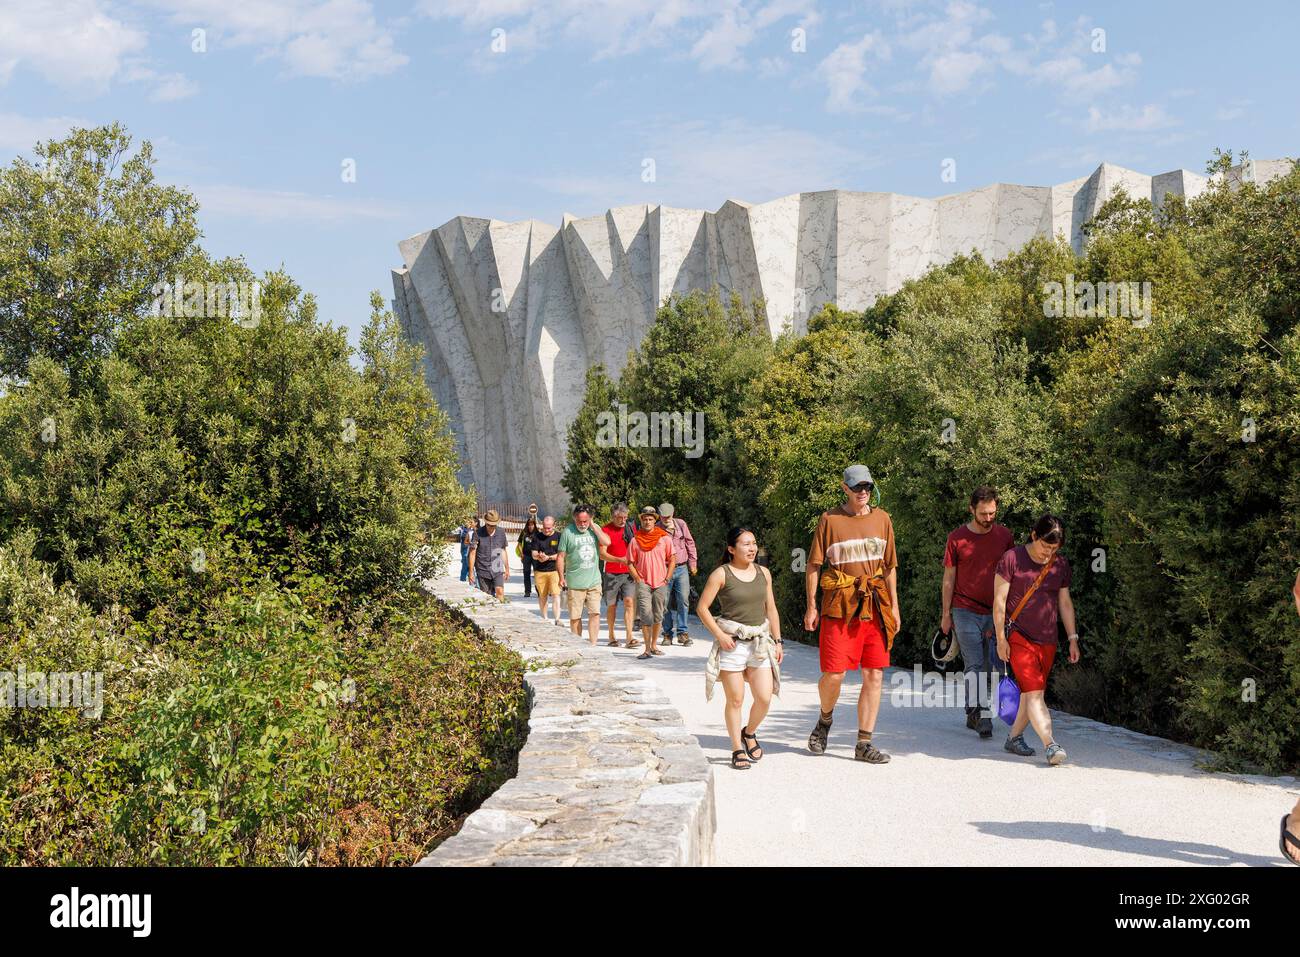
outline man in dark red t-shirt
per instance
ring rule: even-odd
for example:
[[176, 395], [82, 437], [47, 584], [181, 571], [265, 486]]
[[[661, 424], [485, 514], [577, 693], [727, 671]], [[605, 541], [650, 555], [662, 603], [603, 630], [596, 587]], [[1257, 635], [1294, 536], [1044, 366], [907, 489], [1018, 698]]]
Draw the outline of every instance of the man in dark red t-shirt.
[[999, 663], [995, 650], [992, 610], [994, 595], [994, 569], [1002, 554], [1015, 544], [1011, 530], [995, 522], [998, 504], [996, 491], [988, 485], [981, 485], [971, 494], [969, 506], [971, 519], [948, 535], [944, 556], [941, 629], [947, 635], [955, 628], [964, 665], [967, 727], [977, 731], [981, 739], [993, 736], [990, 704], [993, 675]]
[[602, 582], [604, 603], [607, 608], [607, 618], [609, 630], [608, 646], [617, 646], [618, 642], [615, 636], [616, 611], [619, 601], [623, 604], [626, 641], [625, 648], [637, 647], [641, 643], [633, 638], [632, 625], [635, 618], [635, 585], [626, 562], [629, 544], [624, 532], [629, 513], [627, 503], [619, 502], [612, 509], [610, 522], [601, 528], [610, 538], [610, 545], [601, 551], [601, 557], [605, 562]]

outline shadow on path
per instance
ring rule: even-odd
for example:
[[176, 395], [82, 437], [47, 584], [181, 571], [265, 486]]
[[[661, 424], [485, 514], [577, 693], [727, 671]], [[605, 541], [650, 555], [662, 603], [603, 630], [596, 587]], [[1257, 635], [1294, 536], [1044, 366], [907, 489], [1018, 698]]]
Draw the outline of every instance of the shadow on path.
[[1282, 862], [1272, 858], [1235, 852], [1215, 845], [1130, 835], [1113, 828], [1094, 829], [1091, 825], [1073, 822], [1031, 821], [1005, 822], [976, 821], [971, 823], [982, 833], [1003, 839], [1053, 841], [1104, 850], [1161, 858], [1180, 863], [1214, 866], [1241, 864], [1252, 866], [1281, 866]]

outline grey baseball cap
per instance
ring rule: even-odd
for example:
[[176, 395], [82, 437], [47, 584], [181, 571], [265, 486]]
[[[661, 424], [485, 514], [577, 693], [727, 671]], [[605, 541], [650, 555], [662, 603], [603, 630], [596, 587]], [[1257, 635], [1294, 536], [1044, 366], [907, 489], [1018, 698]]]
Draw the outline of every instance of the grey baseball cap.
[[869, 470], [865, 465], [858, 464], [854, 464], [846, 468], [843, 474], [843, 482], [851, 489], [864, 482], [869, 483], [874, 486], [874, 480]]
[[672, 517], [675, 513], [674, 507], [671, 503], [665, 502], [666, 503], [661, 503], [658, 509], [658, 513], [663, 517]]

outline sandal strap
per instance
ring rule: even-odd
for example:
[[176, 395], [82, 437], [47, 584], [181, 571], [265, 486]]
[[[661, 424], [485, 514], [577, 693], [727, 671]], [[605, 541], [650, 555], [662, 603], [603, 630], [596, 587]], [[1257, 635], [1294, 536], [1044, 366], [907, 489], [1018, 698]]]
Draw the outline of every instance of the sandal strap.
[[1300, 839], [1288, 829], [1290, 814], [1283, 818], [1282, 833], [1287, 844], [1293, 845], [1300, 848]]

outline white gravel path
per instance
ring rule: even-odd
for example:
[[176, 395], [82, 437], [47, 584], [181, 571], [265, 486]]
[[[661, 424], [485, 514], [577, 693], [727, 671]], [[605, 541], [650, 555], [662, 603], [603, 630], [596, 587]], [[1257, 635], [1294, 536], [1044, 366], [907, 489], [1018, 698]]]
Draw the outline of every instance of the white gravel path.
[[[817, 713], [817, 649], [789, 643], [783, 673], [783, 691], [760, 730], [766, 756], [749, 771], [731, 770], [720, 687], [711, 703], [705, 701], [703, 665], [711, 645], [697, 619], [691, 618], [693, 646], [673, 646], [664, 657], [645, 662], [635, 660], [636, 651], [609, 648], [607, 653], [645, 671], [674, 702], [715, 768], [718, 865], [1234, 865], [1285, 866], [1277, 854], [1278, 819], [1293, 806], [1300, 784], [1293, 778], [1264, 778], [1203, 772], [1195, 765], [1205, 754], [1179, 744], [1053, 711], [1057, 739], [1069, 753], [1067, 765], [1048, 767], [1033, 731], [1025, 736], [1039, 754], [1023, 759], [1002, 751], [1007, 728], [995, 719], [995, 736], [985, 741], [966, 728], [961, 707], [903, 707], [901, 701], [915, 700], [909, 671], [889, 670], [874, 743], [894, 756], [889, 765], [873, 766], [853, 761], [858, 676], [847, 677], [826, 754], [810, 755], [805, 745]], [[521, 576], [516, 569], [506, 590], [511, 602], [524, 602]], [[906, 690], [889, 703], [896, 681]], [[535, 596], [526, 605], [537, 612]]]

